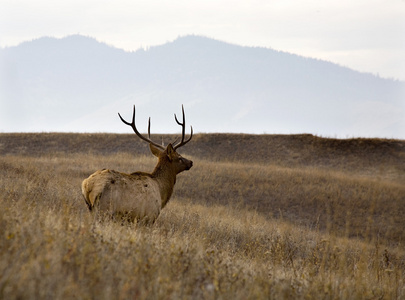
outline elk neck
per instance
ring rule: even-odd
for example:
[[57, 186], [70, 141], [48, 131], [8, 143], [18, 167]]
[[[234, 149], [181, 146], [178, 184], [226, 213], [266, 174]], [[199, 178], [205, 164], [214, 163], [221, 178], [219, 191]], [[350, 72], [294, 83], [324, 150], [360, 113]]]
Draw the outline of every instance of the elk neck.
[[176, 182], [176, 173], [173, 166], [170, 161], [166, 158], [160, 158], [159, 161], [154, 170], [151, 174], [153, 178], [155, 178], [159, 186], [162, 203], [162, 209], [166, 205], [170, 198], [173, 192], [174, 186]]

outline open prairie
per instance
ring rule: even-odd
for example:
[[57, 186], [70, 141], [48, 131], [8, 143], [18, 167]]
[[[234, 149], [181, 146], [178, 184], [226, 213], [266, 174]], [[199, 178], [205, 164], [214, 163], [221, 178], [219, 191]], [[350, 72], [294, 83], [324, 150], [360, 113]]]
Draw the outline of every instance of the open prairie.
[[[152, 171], [156, 161], [145, 144], [133, 135], [113, 134], [63, 134], [59, 133], [2, 134], [0, 140], [0, 299], [310, 299], [405, 299], [405, 141], [377, 139], [329, 139], [306, 135], [254, 135], [200, 134], [178, 152], [195, 162], [192, 169], [178, 176], [173, 197], [154, 225], [123, 224], [93, 215], [88, 211], [80, 191], [81, 181], [98, 169], [107, 168], [129, 173], [136, 171]], [[164, 135], [165, 142], [174, 140], [174, 136]]]

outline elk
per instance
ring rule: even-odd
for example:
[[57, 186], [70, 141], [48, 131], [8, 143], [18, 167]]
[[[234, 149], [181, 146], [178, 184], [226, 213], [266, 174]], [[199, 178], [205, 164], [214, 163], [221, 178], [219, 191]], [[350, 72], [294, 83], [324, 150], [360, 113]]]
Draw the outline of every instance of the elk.
[[175, 120], [182, 128], [182, 136], [179, 142], [170, 143], [165, 147], [151, 140], [150, 129], [150, 117], [148, 123], [148, 138], [139, 133], [135, 124], [135, 104], [133, 110], [132, 122], [130, 123], [124, 120], [118, 112], [118, 114], [122, 122], [131, 127], [137, 136], [144, 141], [149, 143], [150, 151], [158, 158], [158, 162], [152, 173], [148, 173], [139, 171], [129, 174], [107, 169], [98, 170], [82, 182], [82, 192], [86, 203], [90, 211], [96, 210], [107, 214], [114, 218], [124, 218], [130, 221], [140, 221], [146, 224], [154, 223], [161, 211], [168, 202], [172, 194], [176, 180], [176, 175], [192, 167], [193, 162], [181, 156], [176, 150], [185, 145], [192, 139], [193, 133], [193, 129], [191, 125], [191, 133], [189, 138], [185, 140], [185, 118], [184, 107], [182, 106], [183, 121], [179, 122], [175, 113]]

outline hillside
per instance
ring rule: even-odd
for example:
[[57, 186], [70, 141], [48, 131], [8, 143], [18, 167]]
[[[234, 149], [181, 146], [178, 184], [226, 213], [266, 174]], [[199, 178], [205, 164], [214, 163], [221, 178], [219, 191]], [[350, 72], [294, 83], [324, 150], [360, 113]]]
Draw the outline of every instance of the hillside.
[[[325, 214], [332, 204], [339, 213], [335, 217], [334, 226], [336, 231], [343, 231], [346, 223], [346, 210], [350, 207], [353, 220], [353, 235], [363, 236], [362, 227], [367, 221], [368, 214], [372, 209], [375, 216], [374, 230], [382, 230], [379, 225], [387, 219], [392, 223], [386, 225], [384, 230], [389, 230], [390, 240], [405, 239], [402, 229], [405, 224], [402, 217], [405, 212], [405, 187], [403, 183], [405, 179], [405, 142], [401, 140], [369, 139], [353, 139], [343, 140], [322, 138], [310, 135], [253, 135], [221, 134], [197, 134], [193, 139], [180, 153], [194, 160], [193, 175], [185, 176], [180, 182], [176, 194], [180, 199], [185, 198], [194, 203], [206, 204], [241, 205], [256, 209], [267, 216], [282, 217], [296, 224], [326, 228], [328, 220]], [[67, 153], [81, 156], [98, 157], [100, 162], [94, 165], [93, 169], [77, 174], [83, 179], [97, 169], [106, 168], [116, 169], [122, 155], [137, 159], [146, 156], [150, 159], [148, 165], [129, 164], [121, 170], [129, 173], [137, 170], [152, 171], [154, 164], [153, 156], [149, 152], [147, 145], [133, 135], [115, 134], [73, 134], [49, 133], [33, 134], [0, 134], [0, 154], [4, 156], [45, 157], [59, 157]], [[167, 135], [163, 137], [166, 142], [174, 140], [175, 136]], [[204, 172], [210, 172], [214, 177], [207, 178]], [[69, 167], [76, 170], [77, 164]], [[160, 136], [154, 136], [155, 140], [160, 140]], [[195, 197], [203, 193], [203, 198]], [[390, 206], [386, 206], [386, 201], [390, 201]], [[104, 157], [109, 158], [106, 163]]]
[[335, 64], [270, 49], [237, 46], [199, 36], [186, 36], [160, 46], [134, 52], [127, 52], [96, 41], [91, 38], [76, 35], [61, 39], [43, 38], [0, 50], [0, 131], [7, 132], [55, 131], [78, 132], [127, 132], [117, 120], [116, 112], [129, 112], [134, 103], [138, 106], [141, 125], [150, 114], [156, 132], [176, 132], [171, 115], [184, 104], [189, 118], [197, 132], [268, 133], [311, 133], [316, 135], [345, 137], [350, 136], [370, 137], [405, 138], [405, 109], [403, 99], [405, 92], [405, 83], [358, 72]]
[[[373, 176], [387, 176], [393, 172], [392, 180], [400, 180], [405, 179], [405, 166], [403, 162], [405, 158], [405, 141], [401, 140], [356, 138], [350, 139], [336, 139], [319, 137], [307, 134], [301, 135], [260, 135], [238, 134], [196, 134], [193, 138], [193, 142], [181, 151], [198, 159], [216, 161], [259, 164], [263, 163], [288, 167], [310, 167], [324, 169], [332, 168], [336, 170]], [[140, 155], [149, 155], [149, 150], [145, 143], [132, 134], [85, 134], [63, 133], [1, 133], [0, 138], [0, 155], [17, 155], [40, 156], [46, 153], [91, 153], [99, 155], [111, 155], [122, 152], [128, 153], [135, 156]], [[163, 138], [165, 144], [175, 140], [176, 135], [152, 135], [153, 139], [159, 141]]]
[[[0, 299], [63, 299], [79, 297], [93, 299], [325, 299], [403, 299], [405, 295], [405, 253], [403, 249], [405, 221], [405, 141], [380, 139], [327, 139], [309, 135], [261, 135], [199, 134], [179, 152], [194, 162], [194, 167], [178, 176], [173, 197], [152, 226], [121, 222], [89, 212], [82, 197], [80, 186], [82, 180], [98, 169], [109, 168], [129, 173], [136, 170], [151, 171], [157, 160], [147, 151], [147, 146], [133, 135], [119, 134], [74, 134], [54, 133], [2, 134], [0, 141]], [[163, 136], [167, 142], [175, 136]]]

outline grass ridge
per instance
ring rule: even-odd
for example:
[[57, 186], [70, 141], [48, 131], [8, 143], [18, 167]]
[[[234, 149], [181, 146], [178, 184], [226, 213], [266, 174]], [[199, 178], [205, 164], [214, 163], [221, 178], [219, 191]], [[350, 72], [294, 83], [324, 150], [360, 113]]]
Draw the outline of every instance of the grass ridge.
[[[405, 283], [404, 216], [405, 202], [403, 141], [381, 140], [331, 141], [307, 135], [287, 136], [197, 135], [195, 144], [191, 143], [185, 147], [184, 155], [196, 163], [191, 170], [179, 176], [173, 197], [154, 225], [148, 227], [135, 224], [121, 224], [89, 213], [80, 192], [80, 182], [97, 169], [110, 168], [125, 172], [152, 170], [156, 161], [132, 136], [43, 133], [39, 134], [0, 134], [0, 299], [129, 299], [230, 299], [323, 299], [405, 299]], [[266, 144], [273, 145], [261, 151], [271, 158], [257, 158], [258, 147]], [[241, 152], [228, 152], [236, 142]]]

